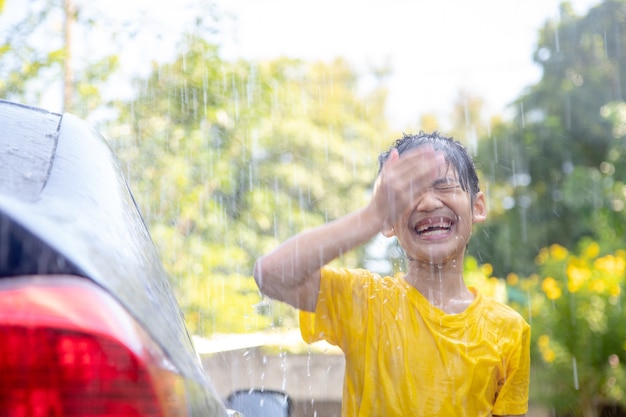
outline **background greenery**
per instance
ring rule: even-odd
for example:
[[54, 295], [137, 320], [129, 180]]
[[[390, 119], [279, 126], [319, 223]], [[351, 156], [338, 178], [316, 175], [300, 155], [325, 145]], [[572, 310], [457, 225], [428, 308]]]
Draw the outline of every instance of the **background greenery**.
[[[148, 74], [129, 81], [124, 99], [106, 94], [120, 78], [120, 55], [107, 53], [72, 67], [71, 42], [52, 22], [60, 16], [72, 17], [64, 23], [88, 28], [99, 23], [97, 12], [86, 6], [77, 11], [70, 2], [30, 0], [27, 19], [4, 29], [0, 43], [0, 97], [35, 105], [41, 102], [46, 85], [66, 79], [65, 109], [92, 121], [110, 142], [120, 160], [171, 277], [191, 331], [200, 335], [295, 326], [295, 313], [290, 307], [261, 298], [250, 274], [255, 259], [295, 232], [337, 217], [366, 203], [377, 169], [377, 155], [401, 134], [390, 129], [384, 117], [387, 93], [382, 73], [377, 86], [365, 94], [358, 87], [361, 76], [342, 58], [329, 62], [305, 62], [287, 57], [264, 62], [226, 61], [220, 57], [220, 46], [211, 40], [219, 19], [208, 9], [180, 39], [174, 59], [154, 63]], [[606, 0], [583, 16], [577, 16], [565, 2], [558, 21], [548, 20], [538, 32], [534, 60], [543, 70], [542, 78], [516, 97], [513, 118], [482, 119], [482, 100], [462, 92], [450, 108], [449, 133], [465, 143], [472, 131], [476, 147], [472, 146], [490, 205], [490, 221], [478, 227], [470, 246], [465, 275], [469, 282], [510, 303], [525, 316], [533, 328], [533, 401], [547, 404], [559, 415], [597, 415], [598, 404], [626, 404], [626, 314], [623, 309], [624, 273], [626, 105], [626, 0]], [[377, 241], [341, 259], [348, 266], [367, 265], [386, 273], [397, 268], [399, 255], [393, 243]], [[131, 21], [108, 23], [119, 45], [136, 37]], [[424, 114], [405, 131], [434, 130], [442, 125], [433, 115]], [[41, 35], [50, 40], [43, 49]]]

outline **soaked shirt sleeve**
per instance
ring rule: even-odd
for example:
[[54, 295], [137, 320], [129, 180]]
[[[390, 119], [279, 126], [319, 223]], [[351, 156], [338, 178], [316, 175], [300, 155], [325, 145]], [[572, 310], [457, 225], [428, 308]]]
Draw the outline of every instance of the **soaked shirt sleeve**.
[[353, 332], [363, 329], [363, 324], [366, 319], [363, 306], [360, 300], [367, 299], [369, 289], [364, 279], [371, 272], [364, 270], [351, 270], [326, 266], [321, 269], [321, 279], [316, 312], [312, 313], [301, 311], [300, 316], [300, 328], [303, 339], [308, 343], [324, 340], [343, 349], [347, 347], [350, 338], [354, 336]]

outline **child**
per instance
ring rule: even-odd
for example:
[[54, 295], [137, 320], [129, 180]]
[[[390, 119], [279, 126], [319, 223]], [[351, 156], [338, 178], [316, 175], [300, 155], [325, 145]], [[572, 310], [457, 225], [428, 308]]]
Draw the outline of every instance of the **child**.
[[[323, 339], [340, 347], [345, 354], [346, 364], [342, 406], [342, 416], [468, 416], [523, 415], [527, 412], [530, 360], [529, 350], [530, 332], [528, 324], [511, 308], [488, 298], [466, 285], [463, 278], [463, 261], [474, 223], [484, 221], [487, 214], [486, 204], [472, 160], [463, 146], [451, 138], [422, 132], [417, 135], [405, 135], [379, 157], [380, 169], [370, 202], [364, 207], [337, 220], [294, 236], [256, 262], [254, 276], [261, 291], [268, 296], [287, 303], [301, 310], [300, 325], [303, 338], [309, 343]], [[347, 251], [368, 242], [380, 231], [387, 237], [396, 236], [408, 259], [405, 277], [382, 277], [367, 270], [338, 268], [326, 265]]]

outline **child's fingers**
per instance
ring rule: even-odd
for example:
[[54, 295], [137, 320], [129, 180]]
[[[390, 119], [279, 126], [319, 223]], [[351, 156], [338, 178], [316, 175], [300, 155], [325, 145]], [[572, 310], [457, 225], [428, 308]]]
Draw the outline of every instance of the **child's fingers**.
[[441, 170], [446, 167], [445, 158], [444, 154], [439, 151], [435, 151], [433, 147], [429, 145], [424, 145], [414, 150], [408, 151], [400, 157], [401, 163], [396, 165], [398, 169], [402, 169], [402, 175], [406, 176], [407, 181], [415, 185], [419, 185], [423, 187], [430, 186], [430, 183], [444, 174]]
[[392, 169], [390, 168], [395, 162], [396, 161], [400, 159], [400, 157], [398, 152], [399, 151], [395, 148], [390, 151], [390, 152], [386, 160], [384, 161], [382, 170], [386, 171], [387, 170]]
[[384, 228], [390, 228], [393, 223], [407, 211], [413, 209], [416, 201], [424, 190], [432, 185], [436, 179], [445, 174], [441, 169], [445, 169], [445, 158], [442, 152], [436, 151], [428, 144], [399, 155], [397, 149], [392, 149], [374, 186], [374, 196], [380, 214], [384, 219]]

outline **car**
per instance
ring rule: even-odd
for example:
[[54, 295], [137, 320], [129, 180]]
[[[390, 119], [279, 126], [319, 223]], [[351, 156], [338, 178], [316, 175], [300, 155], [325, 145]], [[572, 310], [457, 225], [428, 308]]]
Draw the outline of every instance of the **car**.
[[[172, 417], [240, 415], [239, 411], [247, 411], [246, 417], [257, 415], [289, 416], [291, 404], [286, 394], [253, 389], [238, 392], [228, 399], [219, 398], [212, 380], [203, 369], [163, 265], [138, 207], [114, 154], [104, 138], [86, 122], [71, 114], [60, 114], [21, 104], [0, 100], [0, 408], [2, 416], [99, 416]], [[269, 402], [279, 403], [282, 409], [267, 414]]]

